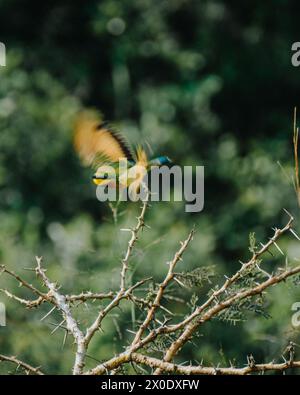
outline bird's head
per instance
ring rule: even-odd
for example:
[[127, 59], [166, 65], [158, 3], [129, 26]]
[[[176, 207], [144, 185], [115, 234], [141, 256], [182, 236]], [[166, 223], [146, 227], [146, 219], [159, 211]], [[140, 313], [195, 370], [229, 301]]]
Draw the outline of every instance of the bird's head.
[[116, 173], [115, 169], [111, 166], [107, 165], [103, 165], [98, 168], [92, 178], [94, 183], [94, 184], [98, 185], [102, 185], [102, 186], [110, 184], [115, 184], [116, 182]]

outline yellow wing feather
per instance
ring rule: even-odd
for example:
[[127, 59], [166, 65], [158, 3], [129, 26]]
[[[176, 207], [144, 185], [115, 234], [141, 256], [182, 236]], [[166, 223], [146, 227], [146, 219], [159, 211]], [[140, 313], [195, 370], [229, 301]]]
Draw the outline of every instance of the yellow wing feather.
[[117, 162], [122, 158], [126, 158], [129, 160], [134, 160], [131, 150], [129, 146], [122, 136], [105, 125], [97, 113], [90, 111], [83, 111], [78, 117], [75, 124], [74, 142], [74, 146], [80, 157], [85, 165], [92, 165], [99, 157], [102, 161], [113, 162]]

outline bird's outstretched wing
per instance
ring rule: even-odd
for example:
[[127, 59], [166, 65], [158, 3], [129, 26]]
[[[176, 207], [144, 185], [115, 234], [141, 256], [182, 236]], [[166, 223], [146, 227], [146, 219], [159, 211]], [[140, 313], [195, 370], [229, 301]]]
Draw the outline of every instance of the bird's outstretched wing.
[[74, 146], [82, 161], [86, 165], [92, 165], [93, 167], [97, 167], [104, 163], [116, 163], [122, 158], [126, 158], [128, 161], [135, 162], [135, 158], [130, 146], [121, 134], [113, 129], [106, 123], [102, 121], [100, 116], [96, 112], [88, 111], [84, 111], [79, 114], [75, 123], [74, 134]]

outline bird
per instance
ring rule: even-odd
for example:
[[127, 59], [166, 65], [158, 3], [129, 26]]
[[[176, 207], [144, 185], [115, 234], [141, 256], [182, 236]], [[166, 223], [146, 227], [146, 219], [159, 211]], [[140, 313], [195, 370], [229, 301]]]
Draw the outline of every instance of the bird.
[[[168, 165], [172, 162], [168, 156], [160, 156], [150, 159], [142, 145], [138, 145], [134, 150], [122, 134], [111, 126], [109, 122], [102, 121], [102, 117], [98, 112], [90, 110], [84, 110], [77, 115], [74, 127], [74, 135], [73, 139], [74, 147], [84, 165], [93, 167], [95, 171], [92, 177], [92, 181], [98, 186], [105, 186], [109, 185], [116, 188], [119, 184], [122, 188], [134, 187], [135, 193], [138, 192], [144, 176], [153, 166], [159, 166]], [[127, 160], [128, 169], [121, 169], [119, 165], [121, 160]], [[128, 178], [128, 171], [135, 176]]]

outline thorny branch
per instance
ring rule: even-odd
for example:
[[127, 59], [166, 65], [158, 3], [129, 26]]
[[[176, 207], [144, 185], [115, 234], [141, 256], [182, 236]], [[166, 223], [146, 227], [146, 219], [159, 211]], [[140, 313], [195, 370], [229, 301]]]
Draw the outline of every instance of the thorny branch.
[[181, 248], [176, 253], [173, 259], [169, 264], [169, 269], [167, 274], [163, 282], [159, 286], [157, 294], [154, 301], [149, 309], [146, 317], [144, 321], [137, 332], [132, 343], [132, 346], [136, 345], [140, 341], [142, 336], [144, 332], [149, 326], [154, 317], [156, 310], [161, 307], [161, 301], [165, 290], [169, 283], [173, 280], [174, 276], [174, 271], [175, 267], [179, 260], [181, 260], [184, 252], [187, 248], [189, 244], [192, 239], [194, 232], [194, 230], [192, 230], [189, 235], [187, 239], [181, 244]]
[[[293, 345], [289, 345], [289, 359], [281, 363], [272, 362], [263, 364], [255, 363], [253, 356], [248, 356], [248, 364], [244, 367], [215, 367], [199, 365], [187, 365], [174, 364], [172, 360], [195, 334], [199, 327], [243, 300], [251, 299], [256, 295], [262, 295], [272, 286], [300, 273], [300, 266], [283, 268], [269, 273], [261, 268], [261, 259], [264, 255], [273, 246], [283, 255], [278, 243], [279, 238], [289, 230], [294, 237], [300, 240], [293, 228], [293, 217], [287, 212], [289, 219], [286, 225], [282, 228], [275, 228], [274, 233], [267, 243], [261, 244], [261, 248], [255, 248], [249, 261], [245, 263], [231, 277], [227, 277], [222, 286], [213, 288], [207, 299], [201, 305], [195, 305], [192, 311], [183, 318], [174, 323], [169, 322], [175, 318], [163, 301], [169, 301], [166, 294], [171, 285], [183, 285], [179, 279], [175, 269], [183, 256], [194, 236], [193, 229], [168, 264], [168, 270], [163, 280], [158, 284], [154, 290], [153, 300], [136, 296], [135, 291], [147, 293], [149, 289], [140, 288], [153, 278], [141, 279], [131, 286], [126, 285], [129, 262], [140, 232], [145, 225], [145, 215], [148, 204], [149, 191], [147, 197], [144, 201], [136, 226], [126, 230], [132, 233], [124, 257], [121, 262], [119, 291], [97, 292], [86, 291], [76, 294], [64, 295], [58, 285], [51, 281], [42, 265], [42, 257], [36, 257], [37, 264], [35, 272], [48, 292], [43, 292], [3, 265], [0, 266], [0, 274], [5, 273], [17, 281], [34, 295], [35, 299], [31, 300], [15, 295], [7, 289], [0, 289], [7, 297], [16, 301], [28, 308], [37, 308], [46, 303], [53, 306], [43, 319], [55, 310], [61, 313], [63, 320], [56, 328], [60, 328], [64, 324], [67, 331], [72, 337], [76, 346], [73, 374], [80, 375], [114, 374], [126, 364], [131, 363], [148, 367], [156, 374], [164, 373], [222, 375], [244, 375], [256, 372], [277, 371], [284, 371], [291, 368], [300, 368], [300, 361], [295, 361], [295, 353]], [[124, 351], [99, 364], [91, 369], [85, 370], [86, 360], [90, 342], [101, 329], [102, 322], [123, 300], [140, 306], [144, 318], [138, 323], [132, 339]], [[86, 328], [81, 328], [81, 324], [74, 318], [73, 311], [79, 304], [94, 301], [106, 302], [105, 306], [100, 308], [92, 324]], [[44, 374], [40, 369], [31, 366], [13, 356], [0, 355], [0, 361], [13, 363], [21, 367], [29, 374]], [[171, 335], [168, 344], [163, 350], [163, 358], [158, 358], [151, 355], [151, 350], [155, 350], [155, 341]], [[263, 278], [250, 285], [236, 286], [250, 271], [258, 269]]]
[[0, 354], [0, 361], [10, 362], [18, 366], [17, 367], [17, 368], [20, 367], [24, 369], [27, 374], [44, 375], [44, 373], [38, 368], [40, 367], [34, 367], [20, 360], [13, 356], [10, 356], [10, 357]]
[[61, 312], [65, 321], [66, 321], [67, 328], [74, 338], [77, 347], [76, 352], [75, 363], [73, 369], [73, 374], [81, 374], [84, 366], [84, 360], [86, 352], [85, 342], [84, 336], [78, 325], [76, 321], [73, 317], [68, 303], [65, 296], [59, 293], [56, 285], [49, 280], [46, 275], [44, 270], [41, 265], [42, 259], [41, 257], [36, 257], [37, 265], [36, 271], [37, 275], [41, 278], [44, 284], [49, 290], [53, 298], [53, 302], [56, 306]]
[[200, 375], [245, 375], [256, 372], [277, 371], [283, 371], [292, 368], [300, 368], [300, 361], [296, 362], [292, 361], [291, 362], [277, 363], [272, 362], [264, 364], [249, 364], [242, 368], [237, 368], [231, 367], [225, 368], [213, 367], [191, 366], [185, 366], [162, 361], [162, 360], [155, 358], [146, 356], [141, 354], [133, 353], [131, 356], [131, 360], [138, 363], [154, 368], [160, 369], [162, 371], [166, 373], [173, 373], [191, 375], [195, 374]]
[[[212, 293], [209, 299], [195, 310], [192, 314], [182, 321], [179, 329], [184, 328], [182, 335], [174, 342], [166, 352], [163, 360], [169, 363], [187, 341], [200, 324], [211, 318], [216, 313], [230, 306], [237, 299], [242, 299], [249, 296], [261, 293], [264, 288], [262, 284], [256, 288], [257, 292], [254, 292], [255, 288], [251, 290], [245, 291], [245, 294], [237, 294], [222, 303], [219, 302], [220, 295], [226, 294], [227, 289], [241, 277], [246, 270], [257, 264], [259, 258], [273, 245], [278, 247], [276, 242], [282, 234], [291, 229], [294, 218], [289, 214], [290, 218], [286, 226], [281, 229], [275, 229], [274, 234], [266, 244], [262, 246], [258, 252], [254, 251], [250, 260], [246, 263], [242, 263], [242, 267], [231, 277], [226, 279], [222, 287]], [[212, 313], [207, 315], [208, 319], [202, 317], [194, 322], [192, 322], [195, 318], [199, 317], [203, 311], [214, 303], [217, 305], [211, 309]], [[277, 277], [270, 277], [270, 285], [275, 281]], [[156, 374], [161, 373], [160, 370], [156, 370]], [[266, 287], [270, 286], [269, 285], [267, 281]], [[280, 282], [281, 280], [275, 282]]]
[[131, 237], [128, 243], [128, 245], [127, 250], [123, 259], [122, 260], [121, 278], [120, 285], [120, 292], [124, 292], [125, 289], [126, 275], [128, 269], [128, 265], [131, 254], [135, 244], [136, 243], [138, 239], [138, 235], [140, 231], [145, 225], [145, 221], [144, 219], [149, 199], [149, 193], [150, 193], [148, 189], [146, 189], [146, 196], [143, 202], [142, 210], [140, 215], [137, 218], [137, 222], [136, 226], [132, 229], [122, 229], [123, 231], [127, 231], [131, 232]]

